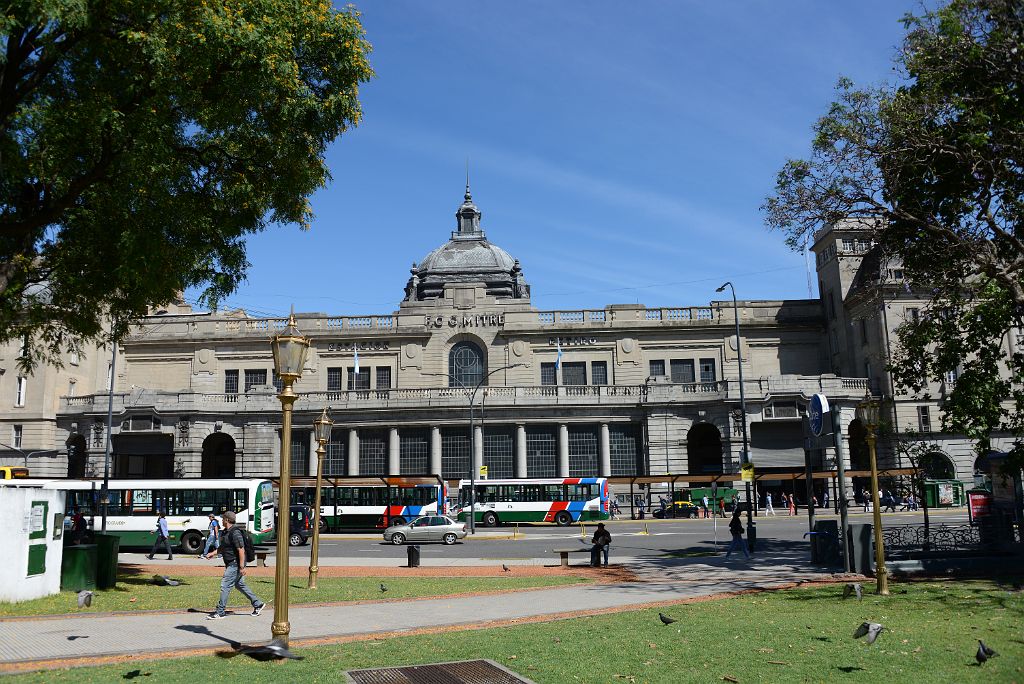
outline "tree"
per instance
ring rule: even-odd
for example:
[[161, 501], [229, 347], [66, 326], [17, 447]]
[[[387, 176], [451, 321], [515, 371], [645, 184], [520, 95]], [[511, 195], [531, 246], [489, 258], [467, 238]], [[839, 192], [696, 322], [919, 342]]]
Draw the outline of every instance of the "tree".
[[59, 354], [85, 341], [106, 338], [105, 321], [114, 321], [112, 335], [116, 340], [153, 305], [166, 304], [185, 288], [202, 287], [202, 303], [213, 305], [236, 288], [247, 272], [244, 237], [279, 223], [307, 227], [312, 215], [307, 198], [330, 178], [323, 158], [326, 146], [361, 118], [357, 87], [372, 76], [364, 33], [354, 9], [335, 10], [329, 0], [165, 0], [108, 2], [23, 0], [9, 4], [0, 20], [0, 340], [28, 339], [27, 367], [41, 360], [59, 362]]
[[[815, 126], [810, 160], [790, 160], [778, 174], [775, 191], [763, 205], [769, 227], [783, 232], [789, 246], [799, 249], [821, 228], [851, 219], [870, 227], [883, 258], [900, 261], [909, 287], [932, 298], [925, 316], [898, 329], [899, 342], [890, 369], [898, 386], [927, 397], [928, 382], [958, 372], [959, 379], [943, 403], [943, 429], [969, 435], [983, 452], [993, 431], [1007, 431], [1019, 438], [1024, 436], [1024, 353], [1016, 350], [1015, 338], [1024, 317], [1024, 25], [1024, 5], [1014, 0], [953, 0], [941, 8], [903, 19], [907, 32], [895, 62], [902, 76], [900, 83], [860, 89], [846, 79], [839, 81], [837, 100]], [[1015, 464], [1024, 463], [1024, 448], [1017, 441]]]

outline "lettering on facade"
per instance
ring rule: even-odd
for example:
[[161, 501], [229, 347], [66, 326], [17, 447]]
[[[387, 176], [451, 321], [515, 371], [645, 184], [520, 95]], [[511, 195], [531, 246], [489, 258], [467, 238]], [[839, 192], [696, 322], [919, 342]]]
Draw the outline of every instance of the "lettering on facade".
[[553, 347], [556, 346], [583, 346], [596, 345], [599, 341], [597, 337], [574, 336], [576, 337], [548, 337], [548, 345]]
[[442, 315], [425, 315], [424, 324], [426, 328], [441, 328], [446, 326], [452, 328], [476, 328], [499, 327], [504, 325], [504, 314], [498, 313], [484, 313], [480, 314], [453, 314], [448, 316]]
[[327, 352], [352, 352], [356, 350], [364, 351], [384, 351], [389, 350], [389, 341], [385, 340], [374, 340], [372, 341], [362, 341], [344, 342], [328, 343], [327, 348]]

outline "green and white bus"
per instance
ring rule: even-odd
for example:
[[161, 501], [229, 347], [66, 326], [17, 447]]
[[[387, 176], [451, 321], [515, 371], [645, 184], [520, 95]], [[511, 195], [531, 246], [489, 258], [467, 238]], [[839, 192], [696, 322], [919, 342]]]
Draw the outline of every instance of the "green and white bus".
[[[581, 521], [609, 519], [608, 483], [606, 478], [517, 479], [476, 481], [475, 494], [475, 520], [486, 526], [515, 522], [552, 522], [562, 526]], [[467, 522], [470, 512], [470, 480], [461, 480], [460, 485], [460, 503], [458, 517], [459, 521]]]
[[[275, 509], [273, 486], [269, 480], [255, 479], [135, 479], [109, 481], [109, 499], [106, 531], [119, 536], [121, 547], [150, 547], [155, 540], [158, 512], [163, 511], [166, 515], [172, 545], [179, 545], [184, 553], [197, 554], [202, 550], [209, 523], [209, 513], [218, 515], [226, 510], [235, 510], [238, 523], [251, 533], [254, 543], [266, 543], [274, 537]], [[92, 520], [93, 531], [98, 531], [102, 512], [100, 501], [102, 480], [67, 479], [20, 479], [3, 482], [0, 486], [35, 486], [47, 489], [67, 490], [65, 515], [68, 520], [77, 512]]]

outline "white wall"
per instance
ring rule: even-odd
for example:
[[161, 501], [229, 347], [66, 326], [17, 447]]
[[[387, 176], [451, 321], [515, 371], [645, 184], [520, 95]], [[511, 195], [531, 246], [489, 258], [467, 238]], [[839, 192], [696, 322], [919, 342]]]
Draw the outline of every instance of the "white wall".
[[[53, 539], [55, 513], [63, 514], [66, 495], [64, 491], [48, 490], [32, 487], [0, 486], [0, 520], [4, 521], [0, 528], [0, 549], [3, 549], [4, 562], [0, 563], [0, 602], [16, 602], [59, 593], [63, 548], [63, 539]], [[33, 501], [44, 501], [48, 503], [45, 521], [46, 533], [44, 537], [30, 540], [30, 517]], [[28, 576], [29, 544], [47, 544], [45, 570], [43, 574]]]

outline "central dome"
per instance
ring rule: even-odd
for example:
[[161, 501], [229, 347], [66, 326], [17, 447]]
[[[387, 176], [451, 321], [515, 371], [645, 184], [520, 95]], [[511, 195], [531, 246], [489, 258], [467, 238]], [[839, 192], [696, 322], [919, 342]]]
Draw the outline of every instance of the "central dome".
[[487, 294], [499, 298], [529, 299], [529, 287], [525, 282], [519, 262], [504, 250], [488, 241], [480, 225], [481, 213], [474, 203], [467, 185], [463, 203], [456, 213], [457, 229], [451, 235], [451, 239], [425, 256], [418, 265], [413, 263], [411, 275], [406, 287], [405, 301], [419, 301], [439, 298], [443, 296], [445, 285], [451, 283], [482, 283], [486, 286]]

